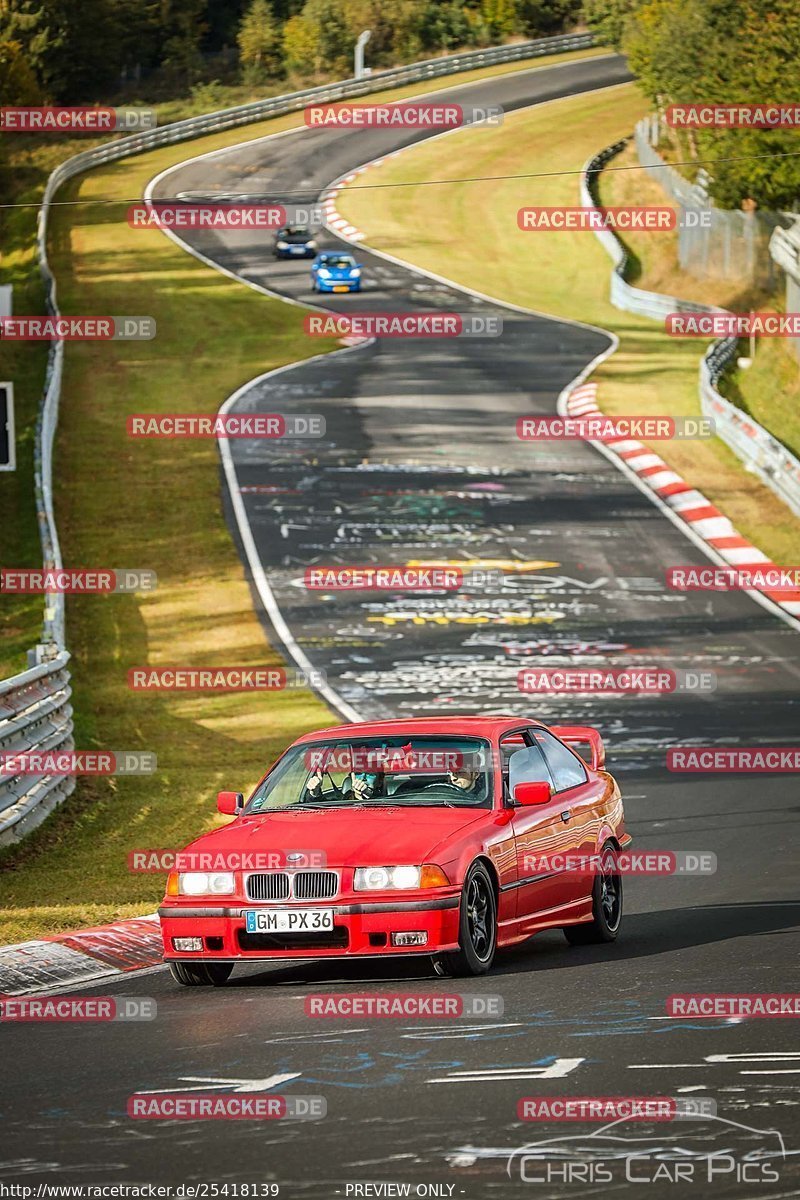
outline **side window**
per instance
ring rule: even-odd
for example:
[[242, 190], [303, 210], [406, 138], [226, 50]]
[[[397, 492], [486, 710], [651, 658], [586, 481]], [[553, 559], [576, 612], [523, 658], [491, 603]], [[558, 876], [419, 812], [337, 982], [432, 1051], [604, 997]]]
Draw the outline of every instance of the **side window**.
[[542, 730], [537, 729], [534, 734], [536, 743], [540, 747], [552, 775], [556, 792], [560, 792], [572, 787], [585, 783], [588, 777], [582, 761], [552, 735]]
[[507, 795], [512, 796], [515, 785], [525, 782], [546, 782], [552, 786], [553, 781], [541, 749], [535, 744], [526, 746], [521, 738], [512, 745], [501, 741], [501, 749], [510, 752], [507, 762], [508, 773], [507, 782]]

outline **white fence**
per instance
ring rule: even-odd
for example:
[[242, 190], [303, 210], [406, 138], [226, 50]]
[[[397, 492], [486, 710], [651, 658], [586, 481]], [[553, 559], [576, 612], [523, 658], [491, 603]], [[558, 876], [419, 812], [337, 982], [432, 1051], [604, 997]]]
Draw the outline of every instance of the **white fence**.
[[[800, 461], [757, 422], [722, 396], [715, 387], [724, 370], [737, 355], [737, 338], [726, 338], [712, 344], [700, 361], [699, 392], [703, 414], [714, 419], [717, 434], [758, 477], [766, 484], [796, 513], [800, 516]], [[634, 287], [624, 279], [628, 255], [620, 241], [611, 230], [599, 230], [595, 233], [614, 262], [610, 287], [610, 301], [616, 308], [661, 321], [671, 312], [690, 311], [725, 312], [721, 308], [692, 302]], [[606, 148], [587, 162], [583, 169], [580, 187], [582, 207], [598, 209], [595, 187], [599, 173], [608, 161], [621, 151], [626, 144], [625, 139]]]
[[[64, 182], [88, 169], [161, 147], [300, 110], [311, 104], [346, 99], [491, 66], [588, 48], [595, 44], [592, 34], [569, 34], [427, 60], [406, 66], [246, 104], [119, 138], [100, 147], [82, 152], [61, 163], [48, 178], [39, 215], [37, 241], [39, 262], [45, 282], [48, 312], [59, 315], [56, 285], [47, 257], [47, 232], [49, 211], [54, 195]], [[42, 642], [32, 653], [40, 664], [0, 684], [0, 750], [72, 748], [72, 714], [67, 661], [63, 593], [46, 594]], [[63, 567], [52, 497], [54, 435], [57, 427], [65, 343], [53, 342], [50, 348], [44, 394], [37, 423], [35, 451], [35, 489], [44, 567], [57, 570]], [[75, 787], [71, 776], [18, 776], [0, 782], [0, 845], [20, 838], [44, 819]]]

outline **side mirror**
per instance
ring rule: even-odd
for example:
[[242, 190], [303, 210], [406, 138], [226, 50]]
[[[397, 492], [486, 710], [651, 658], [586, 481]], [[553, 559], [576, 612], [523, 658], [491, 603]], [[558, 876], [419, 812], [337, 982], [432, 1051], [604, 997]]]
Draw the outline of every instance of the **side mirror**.
[[534, 782], [523, 782], [515, 785], [513, 796], [515, 802], [522, 806], [533, 806], [547, 803], [551, 797], [551, 785], [545, 781], [536, 781]]
[[237, 815], [242, 808], [244, 803], [244, 797], [242, 793], [231, 791], [219, 791], [217, 798], [217, 807], [219, 812], [226, 815]]

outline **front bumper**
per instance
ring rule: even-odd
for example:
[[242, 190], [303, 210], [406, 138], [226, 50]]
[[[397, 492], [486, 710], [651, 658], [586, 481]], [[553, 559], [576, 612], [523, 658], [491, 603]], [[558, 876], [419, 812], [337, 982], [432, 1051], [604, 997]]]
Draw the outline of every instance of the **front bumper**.
[[354, 280], [350, 281], [346, 280], [323, 280], [317, 279], [317, 286], [321, 292], [334, 292], [339, 291], [342, 295], [344, 291], [353, 292], [360, 290], [360, 280]]
[[[434, 954], [457, 949], [458, 943], [460, 893], [411, 900], [359, 900], [345, 903], [302, 905], [311, 909], [332, 907], [334, 911], [333, 933], [307, 934], [246, 934], [244, 909], [277, 907], [238, 902], [221, 905], [198, 902], [187, 904], [167, 902], [159, 909], [165, 960], [242, 961], [289, 959], [394, 956], [413, 954]], [[424, 946], [397, 947], [391, 944], [391, 933], [427, 932], [427, 941]], [[179, 937], [202, 938], [203, 949], [191, 952], [175, 950], [172, 939]]]

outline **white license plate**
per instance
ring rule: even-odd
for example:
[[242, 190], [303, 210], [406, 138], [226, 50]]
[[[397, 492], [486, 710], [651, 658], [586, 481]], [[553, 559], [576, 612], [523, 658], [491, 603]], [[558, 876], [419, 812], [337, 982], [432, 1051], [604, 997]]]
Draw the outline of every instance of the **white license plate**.
[[301, 254], [305, 253], [305, 247], [301, 246], [290, 247], [290, 252], [296, 254]]
[[263, 910], [245, 910], [246, 933], [262, 933], [287, 932], [310, 933], [332, 931], [334, 927], [333, 908], [326, 909], [285, 909]]

